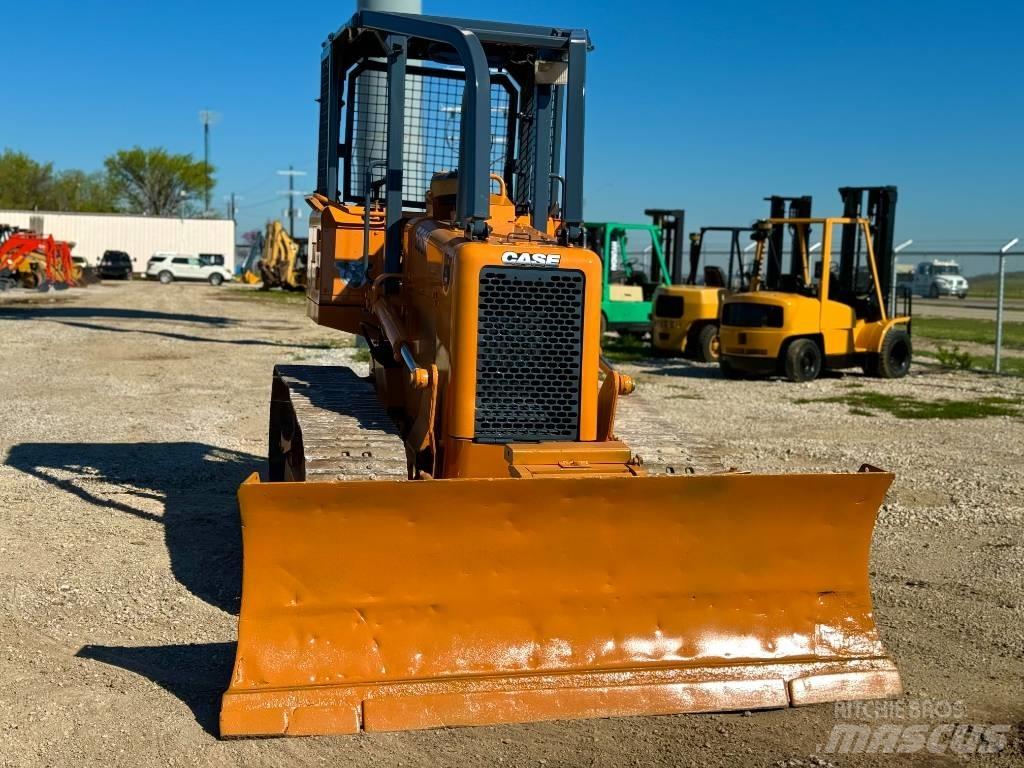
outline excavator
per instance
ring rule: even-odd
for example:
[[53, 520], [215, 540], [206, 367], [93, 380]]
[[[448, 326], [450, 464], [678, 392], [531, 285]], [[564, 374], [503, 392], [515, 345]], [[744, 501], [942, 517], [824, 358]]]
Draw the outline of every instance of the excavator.
[[299, 258], [300, 247], [285, 230], [280, 221], [275, 220], [268, 223], [262, 243], [261, 257], [257, 265], [261, 278], [263, 289], [278, 287], [288, 290], [303, 290], [306, 285], [306, 268]]
[[4, 226], [0, 235], [0, 291], [18, 286], [46, 291], [51, 287], [59, 289], [77, 285], [76, 276], [81, 274], [81, 268], [74, 265], [69, 244], [55, 239], [51, 236], [43, 236], [31, 231]]
[[280, 221], [274, 220], [267, 223], [265, 232], [257, 235], [239, 269], [238, 280], [250, 285], [260, 284], [266, 290], [277, 287], [289, 290], [305, 290], [306, 266], [299, 244], [288, 235]]
[[368, 376], [344, 366], [276, 365], [272, 379], [267, 476], [251, 475], [238, 490], [243, 544], [243, 578], [235, 667], [219, 713], [221, 737], [340, 734], [562, 719], [776, 708], [900, 694], [900, 675], [878, 636], [872, 608], [867, 568], [874, 521], [893, 475], [866, 465], [856, 472], [764, 475], [734, 471], [703, 475], [655, 473], [616, 433], [616, 412], [635, 384], [601, 357], [601, 259], [583, 244], [584, 81], [591, 40], [583, 29], [362, 11], [326, 40], [322, 51], [317, 185], [311, 205], [307, 314], [319, 325], [364, 337], [371, 353]]

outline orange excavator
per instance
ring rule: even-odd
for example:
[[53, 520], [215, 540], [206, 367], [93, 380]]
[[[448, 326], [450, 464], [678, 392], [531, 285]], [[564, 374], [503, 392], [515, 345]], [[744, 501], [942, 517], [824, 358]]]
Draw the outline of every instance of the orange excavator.
[[661, 475], [616, 435], [616, 413], [634, 383], [601, 357], [601, 259], [584, 245], [583, 186], [584, 80], [590, 38], [584, 30], [362, 11], [324, 43], [321, 65], [319, 170], [311, 220], [307, 310], [317, 324], [364, 337], [371, 356], [368, 377], [343, 366], [277, 365], [271, 387], [268, 478], [252, 475], [239, 490], [243, 544], [243, 581], [236, 660], [219, 718], [222, 737], [347, 733], [538, 720], [772, 708], [897, 695], [901, 680], [876, 631], [867, 577], [873, 523], [893, 475], [864, 465], [858, 473]]
[[63, 288], [75, 285], [75, 268], [68, 243], [56, 240], [51, 236], [43, 236], [31, 231], [5, 227], [0, 234], [0, 291], [19, 286], [44, 290], [50, 287]]

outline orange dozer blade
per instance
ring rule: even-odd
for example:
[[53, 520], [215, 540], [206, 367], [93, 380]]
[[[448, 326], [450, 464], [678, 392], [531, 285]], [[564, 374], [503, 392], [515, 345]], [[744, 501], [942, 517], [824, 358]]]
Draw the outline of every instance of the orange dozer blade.
[[221, 736], [331, 734], [557, 719], [750, 709], [898, 695], [899, 675], [877, 637], [869, 591], [868, 558], [874, 519], [893, 476], [880, 472], [849, 474], [391, 481], [260, 484], [255, 474], [239, 489], [244, 545], [243, 589], [236, 664], [221, 710]]

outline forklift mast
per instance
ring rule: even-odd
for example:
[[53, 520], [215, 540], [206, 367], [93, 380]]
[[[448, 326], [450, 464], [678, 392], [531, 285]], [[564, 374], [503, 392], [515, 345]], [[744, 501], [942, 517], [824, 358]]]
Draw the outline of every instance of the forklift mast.
[[[743, 258], [743, 246], [741, 239], [742, 233], [754, 233], [754, 227], [708, 226], [690, 234], [690, 268], [686, 285], [696, 285], [705, 234], [709, 232], [728, 233], [730, 237], [729, 254], [727, 269], [727, 273], [719, 278], [723, 285], [713, 287], [725, 287], [733, 290], [735, 278], [738, 278], [739, 285], [741, 290], [746, 290], [748, 279]], [[705, 267], [705, 285], [711, 285], [709, 274], [709, 270], [718, 270], [718, 267]]]
[[[783, 257], [784, 239], [785, 233], [783, 227], [774, 227], [770, 237], [765, 276], [764, 287], [769, 290], [777, 290], [783, 287], [783, 275], [793, 278], [799, 277], [802, 281], [803, 256], [800, 250], [800, 240], [796, 237], [792, 237], [789, 270], [784, 270]], [[781, 196], [771, 196], [764, 199], [770, 203], [770, 218], [810, 218], [812, 214], [812, 196], [791, 197]]]
[[[682, 284], [683, 236], [685, 224], [685, 211], [681, 209], [646, 209], [645, 214], [651, 218], [654, 225], [660, 229], [662, 241], [662, 251], [667, 264], [671, 284]], [[663, 282], [656, 260], [652, 259], [650, 280], [655, 283]]]
[[[880, 290], [885, 301], [887, 314], [891, 315], [895, 308], [890, 306], [892, 299], [892, 284], [895, 277], [894, 228], [897, 197], [897, 186], [890, 185], [870, 187], [840, 187], [839, 191], [844, 207], [844, 218], [864, 218], [869, 220]], [[840, 256], [839, 283], [852, 292], [855, 287], [858, 256], [858, 227], [846, 224], [843, 228]]]

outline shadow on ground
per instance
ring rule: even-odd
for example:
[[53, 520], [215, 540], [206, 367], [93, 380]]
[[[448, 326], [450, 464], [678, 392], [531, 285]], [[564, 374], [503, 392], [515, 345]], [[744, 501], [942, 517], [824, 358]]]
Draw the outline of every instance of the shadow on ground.
[[218, 723], [220, 698], [229, 685], [236, 643], [209, 643], [203, 644], [153, 646], [149, 647], [126, 647], [85, 645], [76, 653], [77, 657], [94, 660], [124, 669], [149, 679], [178, 698], [191, 709], [196, 720], [202, 728], [215, 737], [219, 735]]
[[216, 344], [225, 344], [243, 346], [265, 346], [298, 349], [320, 349], [329, 348], [330, 344], [302, 344], [287, 342], [281, 342], [251, 338], [223, 338], [209, 337], [170, 331], [164, 331], [139, 328], [123, 328], [95, 323], [67, 320], [57, 320], [62, 325], [97, 331], [130, 334], [140, 334], [156, 336], [180, 341], [201, 342]]
[[157, 321], [198, 324], [209, 326], [228, 326], [238, 322], [228, 317], [120, 308], [107, 308], [79, 306], [29, 305], [22, 304], [15, 306], [0, 306], [0, 319], [30, 320], [35, 319], [67, 320], [108, 319]]
[[[265, 467], [262, 457], [194, 442], [168, 443], [22, 443], [11, 448], [6, 464], [46, 481], [96, 507], [112, 509], [162, 526], [174, 577], [195, 596], [227, 612], [238, 614], [241, 586], [241, 537], [236, 498], [237, 487], [248, 475]], [[163, 513], [153, 512], [153, 501], [163, 502]]]
[[[244, 478], [263, 467], [262, 457], [194, 442], [169, 443], [22, 443], [11, 448], [6, 463], [63, 490], [96, 507], [113, 510], [162, 526], [174, 578], [197, 597], [229, 613], [238, 614], [241, 589], [241, 536], [235, 491]], [[146, 677], [181, 699], [193, 712], [199, 725], [216, 737], [219, 699], [229, 683], [234, 654], [234, 642], [144, 647], [84, 646], [76, 655], [116, 666]]]
[[700, 379], [722, 379], [723, 377], [717, 364], [703, 364], [690, 362], [681, 358], [669, 358], [665, 359], [649, 358], [630, 363], [642, 370], [644, 374], [656, 376], [693, 378]]

